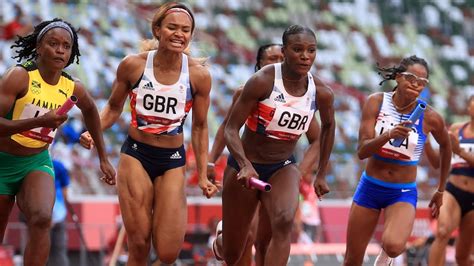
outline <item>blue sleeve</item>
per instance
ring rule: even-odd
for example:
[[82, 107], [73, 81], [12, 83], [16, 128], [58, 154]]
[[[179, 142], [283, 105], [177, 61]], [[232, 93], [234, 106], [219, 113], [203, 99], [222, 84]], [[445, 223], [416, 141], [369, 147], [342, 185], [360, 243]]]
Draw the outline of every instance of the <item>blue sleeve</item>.
[[68, 172], [64, 165], [60, 162], [55, 160], [53, 160], [53, 163], [56, 181], [59, 182], [61, 188], [67, 187], [70, 183], [70, 177]]

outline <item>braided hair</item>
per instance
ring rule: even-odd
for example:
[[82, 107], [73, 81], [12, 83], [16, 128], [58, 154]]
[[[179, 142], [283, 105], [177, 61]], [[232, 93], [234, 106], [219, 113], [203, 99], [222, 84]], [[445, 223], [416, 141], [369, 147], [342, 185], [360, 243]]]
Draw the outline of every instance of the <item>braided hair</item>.
[[427, 62], [422, 58], [417, 57], [416, 55], [412, 55], [401, 60], [398, 66], [383, 68], [385, 67], [379, 67], [378, 63], [377, 66], [377, 70], [379, 71], [378, 74], [384, 79], [378, 84], [380, 85], [389, 80], [395, 80], [397, 74], [404, 72], [407, 70], [408, 66], [416, 64], [419, 64], [424, 66], [429, 76], [429, 68]]
[[14, 44], [10, 48], [20, 48], [14, 51], [18, 54], [12, 57], [13, 59], [17, 59], [18, 62], [20, 62], [24, 59], [30, 60], [36, 58], [38, 55], [36, 51], [37, 44], [39, 43], [38, 37], [42, 29], [48, 25], [54, 22], [63, 22], [69, 26], [72, 31], [73, 42], [72, 47], [71, 55], [67, 64], [66, 67], [75, 62], [79, 63], [80, 52], [79, 49], [77, 30], [69, 23], [59, 18], [54, 18], [53, 20], [45, 21], [40, 23], [34, 27], [34, 31], [30, 34], [24, 37], [18, 36], [18, 40], [16, 40]]
[[256, 72], [262, 68], [260, 62], [262, 59], [266, 50], [270, 48], [270, 47], [277, 46], [281, 46], [280, 44], [272, 43], [270, 44], [268, 44], [260, 46], [257, 52], [255, 68], [254, 66], [255, 73]]

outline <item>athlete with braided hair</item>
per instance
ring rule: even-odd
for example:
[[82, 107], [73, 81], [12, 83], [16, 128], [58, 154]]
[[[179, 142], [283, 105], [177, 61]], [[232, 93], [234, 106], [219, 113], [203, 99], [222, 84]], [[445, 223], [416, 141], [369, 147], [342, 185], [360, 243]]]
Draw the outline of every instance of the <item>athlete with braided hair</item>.
[[77, 30], [67, 22], [60, 19], [55, 19], [37, 24], [32, 33], [18, 39], [12, 47], [16, 49], [18, 62], [27, 59], [27, 61], [10, 69], [1, 80], [0, 87], [0, 240], [3, 240], [8, 218], [16, 198], [17, 205], [24, 214], [26, 219], [29, 235], [24, 257], [24, 265], [45, 265], [49, 253], [50, 243], [49, 235], [52, 211], [55, 198], [55, 190], [53, 166], [48, 151], [49, 144], [54, 140], [55, 130], [46, 135], [41, 133], [41, 127], [56, 128], [67, 120], [67, 115], [58, 115], [54, 112], [73, 94], [78, 98], [77, 106], [81, 111], [86, 125], [95, 141], [100, 159], [100, 167], [105, 176], [101, 178], [109, 184], [115, 184], [115, 171], [108, 161], [100, 128], [99, 115], [93, 100], [82, 83], [74, 79], [62, 70], [74, 62], [78, 62], [80, 56], [77, 38]]
[[[417, 199], [416, 178], [418, 161], [422, 153], [427, 135], [431, 133], [440, 146], [440, 180], [438, 188], [434, 193], [429, 205], [432, 209], [432, 216], [437, 218], [442, 202], [442, 198], [450, 166], [451, 148], [449, 137], [443, 118], [434, 110], [428, 106], [418, 121], [413, 121], [413, 128], [404, 127], [409, 123], [407, 119], [421, 101], [418, 96], [428, 83], [429, 68], [425, 60], [415, 56], [411, 56], [401, 60], [398, 66], [390, 68], [379, 68], [380, 74], [384, 77], [382, 83], [388, 80], [395, 80], [397, 85], [392, 92], [384, 93], [375, 93], [369, 96], [363, 108], [359, 134], [358, 155], [360, 159], [368, 159], [366, 169], [363, 173], [354, 196], [349, 218], [347, 234], [347, 247], [344, 265], [361, 265], [363, 260], [366, 248], [371, 238], [380, 214], [383, 208], [385, 218], [381, 252], [376, 260], [376, 265], [388, 265], [392, 259], [403, 252], [414, 223]], [[393, 140], [400, 138], [405, 139], [399, 147], [393, 146]]]

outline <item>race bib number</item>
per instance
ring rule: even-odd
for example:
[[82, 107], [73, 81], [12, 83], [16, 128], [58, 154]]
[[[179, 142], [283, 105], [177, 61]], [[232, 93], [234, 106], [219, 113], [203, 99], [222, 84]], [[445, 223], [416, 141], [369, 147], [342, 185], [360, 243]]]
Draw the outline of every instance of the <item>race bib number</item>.
[[[19, 118], [20, 119], [24, 119], [35, 118], [43, 115], [50, 111], [49, 109], [40, 107], [34, 104], [26, 104]], [[38, 127], [40, 128], [36, 128], [20, 133], [23, 135], [27, 137], [45, 142], [50, 143], [52, 142], [56, 134], [56, 129], [52, 130], [48, 135], [42, 135], [41, 132], [42, 127]]]
[[[386, 157], [401, 160], [415, 160], [414, 156], [414, 152], [419, 140], [419, 134], [416, 130], [416, 128], [412, 128], [412, 130], [409, 135], [402, 143], [399, 148], [392, 145], [393, 139], [389, 140], [381, 149], [381, 153]], [[386, 131], [391, 129], [395, 127], [400, 122], [392, 116], [381, 116], [377, 121], [375, 128], [376, 132], [376, 137], [382, 134]]]

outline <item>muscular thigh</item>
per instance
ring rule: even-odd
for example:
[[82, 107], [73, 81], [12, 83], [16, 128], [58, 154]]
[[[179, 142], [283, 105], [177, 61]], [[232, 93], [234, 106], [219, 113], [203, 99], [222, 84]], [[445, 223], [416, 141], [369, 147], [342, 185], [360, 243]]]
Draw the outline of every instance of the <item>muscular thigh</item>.
[[269, 180], [272, 186], [271, 192], [267, 193], [261, 193], [261, 198], [262, 202], [271, 222], [277, 215], [288, 215], [292, 217], [295, 215], [298, 203], [300, 175], [301, 176], [299, 171], [296, 167], [296, 165], [288, 165], [275, 172]]
[[461, 210], [459, 204], [455, 198], [452, 194], [448, 192], [444, 192], [443, 199], [443, 204], [440, 209], [440, 213], [438, 219], [438, 231], [441, 227], [449, 236], [453, 230], [459, 226], [461, 218]]
[[244, 188], [242, 186], [237, 180], [237, 171], [233, 168], [228, 166], [224, 173], [224, 183], [222, 199], [223, 203], [223, 235], [224, 247], [235, 246], [239, 248], [243, 247], [245, 243], [252, 219], [254, 216], [256, 208], [258, 204], [257, 191]]
[[463, 217], [460, 224], [460, 228], [459, 235], [456, 245], [456, 252], [459, 253], [466, 254], [466, 256], [470, 256], [468, 254], [474, 252], [474, 237], [473, 239], [474, 233], [474, 211], [470, 211]]
[[383, 241], [389, 241], [394, 240], [406, 243], [412, 231], [414, 221], [415, 217], [415, 209], [412, 204], [405, 202], [398, 202], [394, 204], [387, 207], [384, 211], [384, 215], [385, 221], [384, 226]]
[[17, 205], [25, 215], [27, 219], [34, 214], [39, 214], [43, 216], [51, 216], [55, 198], [55, 189], [54, 178], [46, 172], [42, 171], [32, 171], [26, 175], [18, 193], [17, 194]]
[[125, 225], [129, 234], [132, 227], [149, 227], [151, 220], [153, 193], [153, 186], [148, 175], [138, 160], [125, 154], [121, 154], [117, 174], [117, 185], [119, 202]]
[[186, 222], [186, 213], [187, 213], [185, 192], [184, 188], [185, 184], [184, 171], [184, 167], [170, 169], [164, 173], [166, 174], [155, 179], [154, 190], [154, 211], [153, 218], [154, 228], [160, 232], [179, 231], [184, 230]]

